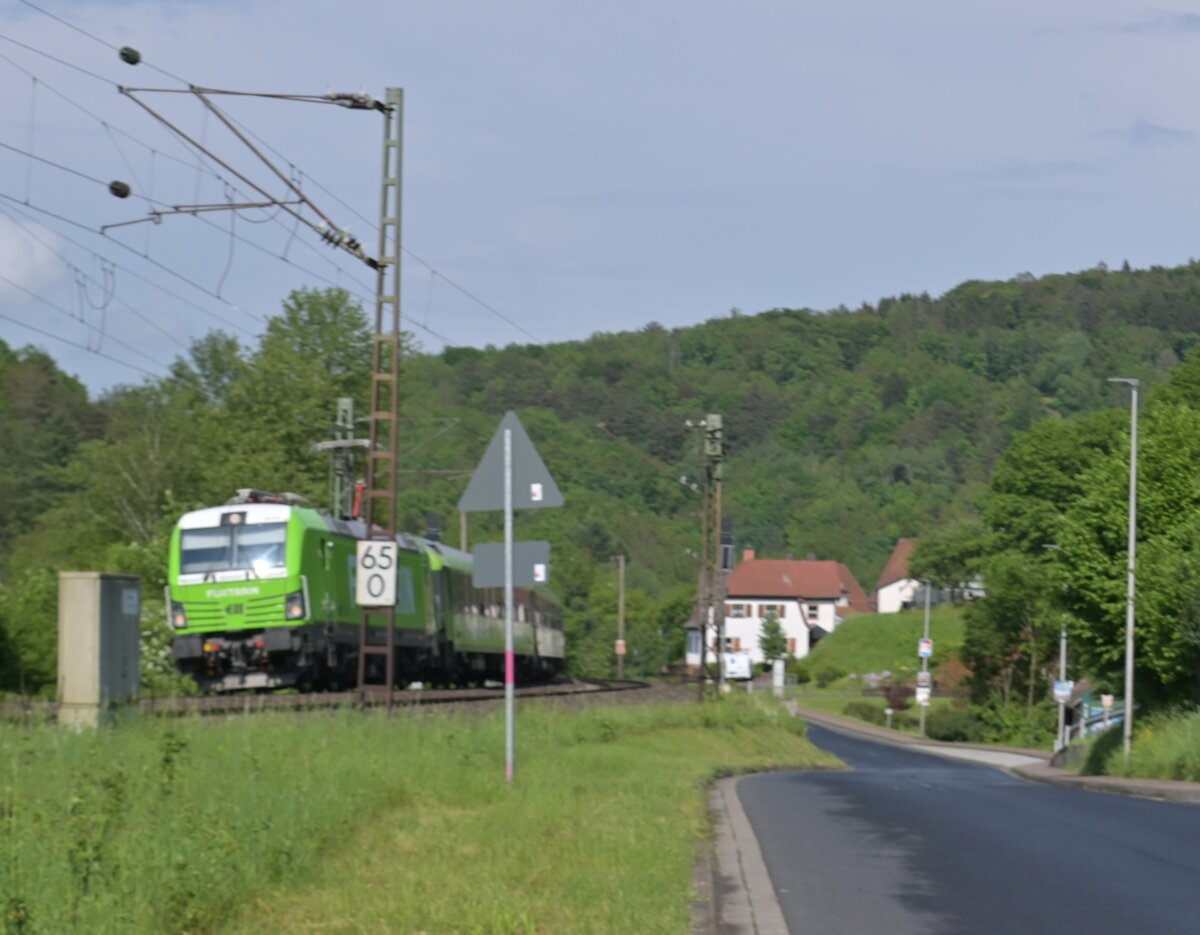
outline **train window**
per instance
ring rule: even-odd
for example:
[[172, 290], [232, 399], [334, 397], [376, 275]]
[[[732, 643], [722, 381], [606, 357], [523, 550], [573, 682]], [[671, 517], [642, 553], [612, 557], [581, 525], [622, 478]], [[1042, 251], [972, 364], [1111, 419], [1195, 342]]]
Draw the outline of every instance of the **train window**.
[[260, 574], [266, 570], [285, 566], [286, 523], [269, 523], [243, 526], [233, 525], [215, 528], [183, 530], [181, 534], [181, 574], [190, 574], [229, 570], [249, 570]]
[[404, 615], [411, 615], [415, 613], [414, 579], [412, 568], [402, 565], [397, 569], [396, 613]]

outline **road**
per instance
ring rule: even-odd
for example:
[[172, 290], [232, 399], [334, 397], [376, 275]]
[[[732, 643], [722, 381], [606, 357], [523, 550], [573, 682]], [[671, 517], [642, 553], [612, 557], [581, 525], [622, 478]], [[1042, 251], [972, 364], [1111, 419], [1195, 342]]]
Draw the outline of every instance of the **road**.
[[768, 867], [791, 935], [1034, 935], [1038, 933], [1188, 933], [1200, 933], [1200, 811], [1198, 807], [1065, 789], [1016, 779], [995, 768], [950, 760], [850, 737], [809, 724], [809, 738], [850, 765], [845, 772], [778, 772], [743, 778], [737, 788]]

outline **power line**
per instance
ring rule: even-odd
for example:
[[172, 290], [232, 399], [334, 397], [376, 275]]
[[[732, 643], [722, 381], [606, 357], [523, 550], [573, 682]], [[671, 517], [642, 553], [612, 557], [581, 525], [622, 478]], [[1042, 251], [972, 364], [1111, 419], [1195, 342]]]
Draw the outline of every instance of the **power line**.
[[0, 313], [0, 319], [7, 321], [49, 338], [89, 352], [132, 369], [152, 378], [158, 378], [160, 374], [149, 371], [137, 365], [97, 350], [93, 350], [77, 342], [51, 333], [35, 326]]
[[6, 282], [10, 286], [49, 307], [65, 315], [73, 320], [79, 321], [99, 336], [98, 344], [106, 338], [158, 366], [165, 366], [155, 359], [120, 339], [105, 334], [103, 330], [88, 323], [57, 304], [4, 275], [0, 273], [0, 281]]
[[[45, 81], [42, 77], [29, 70], [0, 52], [0, 60], [7, 62], [10, 66], [37, 81], [40, 85], [76, 109], [95, 120], [109, 133], [115, 132], [149, 151], [189, 169], [200, 169], [215, 179], [222, 180], [222, 176], [203, 163], [191, 162], [161, 151], [130, 133], [116, 126]], [[116, 89], [120, 85], [109, 79], [89, 71], [34, 47], [0, 34], [0, 39], [18, 46], [28, 51], [77, 70]], [[118, 154], [124, 155], [118, 146]], [[179, 142], [173, 135], [172, 140]]]
[[[21, 223], [20, 219], [5, 211], [0, 208], [0, 215], [7, 217], [14, 223], [45, 248], [56, 255], [72, 269], [77, 269], [66, 256], [42, 238], [33, 230]], [[189, 349], [186, 345], [168, 331], [160, 326], [151, 318], [127, 303], [114, 293], [112, 297], [135, 315], [157, 330], [170, 340], [185, 350]], [[108, 259], [92, 251], [93, 257], [99, 257], [102, 261], [112, 263]]]
[[[54, 20], [80, 34], [113, 51], [121, 52], [117, 46], [76, 25], [61, 17], [46, 10], [27, 0], [18, 0], [24, 5]], [[140, 63], [146, 67], [187, 86], [189, 82], [139, 57]]]
[[[131, 253], [140, 259], [158, 268], [195, 289], [217, 300], [228, 307], [261, 323], [266, 323], [261, 317], [232, 303], [166, 265], [113, 238], [104, 238], [110, 243], [114, 244]], [[59, 221], [97, 236], [101, 236], [98, 231], [80, 222], [0, 191], [0, 198], [18, 206], [26, 207]], [[177, 295], [150, 280], [131, 272], [136, 277], [223, 323], [250, 336], [252, 332], [248, 331], [235, 322]]]
[[[79, 320], [69, 311], [4, 275], [0, 273], [0, 281], [6, 282], [10, 286], [51, 308], [65, 315], [73, 320]], [[106, 338], [156, 365], [164, 369], [168, 369], [164, 364], [118, 338], [100, 333], [100, 341]], [[77, 344], [77, 346], [94, 353], [100, 354], [100, 350]], [[85, 322], [81, 322], [93, 331], [99, 332], [100, 330]]]
[[[7, 143], [0, 141], [0, 147], [27, 157], [32, 160], [42, 163], [88, 181], [101, 185], [107, 188], [109, 183], [83, 172], [61, 164], [49, 159]], [[138, 196], [144, 198], [146, 196]]]
[[[258, 142], [293, 168], [295, 164], [280, 152], [230, 116], [216, 109], [203, 95], [207, 93], [234, 94], [240, 96], [254, 96], [293, 100], [313, 101], [323, 103], [339, 103], [345, 106], [367, 106], [357, 100], [361, 96], [355, 95], [331, 96], [272, 94], [253, 94], [249, 92], [236, 92], [196, 88], [191, 82], [151, 64], [138, 56], [140, 63], [186, 86], [182, 89], [142, 89], [159, 91], [165, 93], [194, 93], [228, 125], [237, 134], [239, 130]], [[407, 247], [400, 245], [401, 252], [444, 280], [458, 292], [499, 319], [537, 343], [541, 343], [541, 338], [440, 270]], [[52, 19], [111, 50], [121, 52], [117, 46], [27, 0], [19, 0], [26, 6]], [[129, 89], [122, 89], [129, 97], [162, 121], [176, 135], [220, 164], [224, 165], [221, 160], [210, 154], [171, 125], [131, 94]], [[366, 223], [372, 231], [377, 231], [377, 226], [361, 213], [310, 176], [309, 180], [318, 188]], [[30, 47], [23, 47], [81, 71], [95, 78], [111, 83], [108, 79]], [[300, 223], [306, 224], [324, 235], [318, 227], [296, 213], [289, 210]], [[249, 185], [262, 192], [255, 184], [228, 166], [224, 166]], [[422, 329], [446, 343], [457, 346], [431, 329]], [[304, 200], [313, 211], [323, 218], [325, 214], [305, 198]], [[333, 226], [333, 222], [325, 218], [326, 222]], [[337, 100], [338, 96], [348, 100]], [[350, 103], [349, 99], [354, 99], [355, 103]], [[260, 159], [267, 160], [258, 153]], [[278, 170], [272, 166], [277, 175]], [[220, 173], [214, 173], [220, 178]]]
[[[369, 297], [346, 287], [342, 284], [295, 262], [284, 256], [275, 253], [260, 244], [233, 232], [229, 232], [232, 238], [273, 258], [289, 265], [326, 284], [345, 291], [349, 294], [368, 304], [374, 300]], [[418, 328], [451, 347], [459, 346], [447, 337], [428, 327], [410, 318], [407, 322], [409, 326]], [[196, 215], [197, 220], [221, 232], [221, 229], [215, 223], [206, 218]]]

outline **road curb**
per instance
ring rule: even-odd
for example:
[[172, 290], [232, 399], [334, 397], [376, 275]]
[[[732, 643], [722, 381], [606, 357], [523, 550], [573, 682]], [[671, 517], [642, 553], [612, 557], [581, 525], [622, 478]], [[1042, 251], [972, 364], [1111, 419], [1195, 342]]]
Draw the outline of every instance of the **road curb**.
[[[717, 781], [710, 790], [709, 803], [716, 831], [712, 877], [712, 930], [719, 935], [788, 935], [788, 928], [754, 831], [743, 809], [737, 789], [741, 777], [728, 777]], [[705, 929], [693, 928], [697, 935]]]

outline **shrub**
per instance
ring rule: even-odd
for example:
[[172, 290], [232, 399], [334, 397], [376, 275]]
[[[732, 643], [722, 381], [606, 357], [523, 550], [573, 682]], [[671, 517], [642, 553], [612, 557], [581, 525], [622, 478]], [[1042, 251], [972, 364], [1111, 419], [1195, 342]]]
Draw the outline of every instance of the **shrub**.
[[888, 706], [897, 711], [903, 711], [910, 707], [912, 699], [916, 692], [912, 685], [889, 684], [882, 687], [882, 691]]
[[813, 673], [813, 677], [818, 687], [826, 687], [834, 681], [845, 676], [846, 672], [834, 664], [827, 662], [823, 662], [816, 667]]
[[940, 707], [929, 711], [926, 717], [926, 735], [932, 739], [941, 741], [978, 742], [984, 738], [986, 728], [968, 708]]
[[798, 685], [803, 685], [808, 683], [813, 679], [808, 665], [806, 661], [798, 660], [791, 658], [788, 662], [786, 668], [787, 673], [794, 676]]
[[842, 713], [847, 716], [881, 726], [885, 724], [886, 718], [883, 709], [864, 701], [853, 701], [844, 706]]

